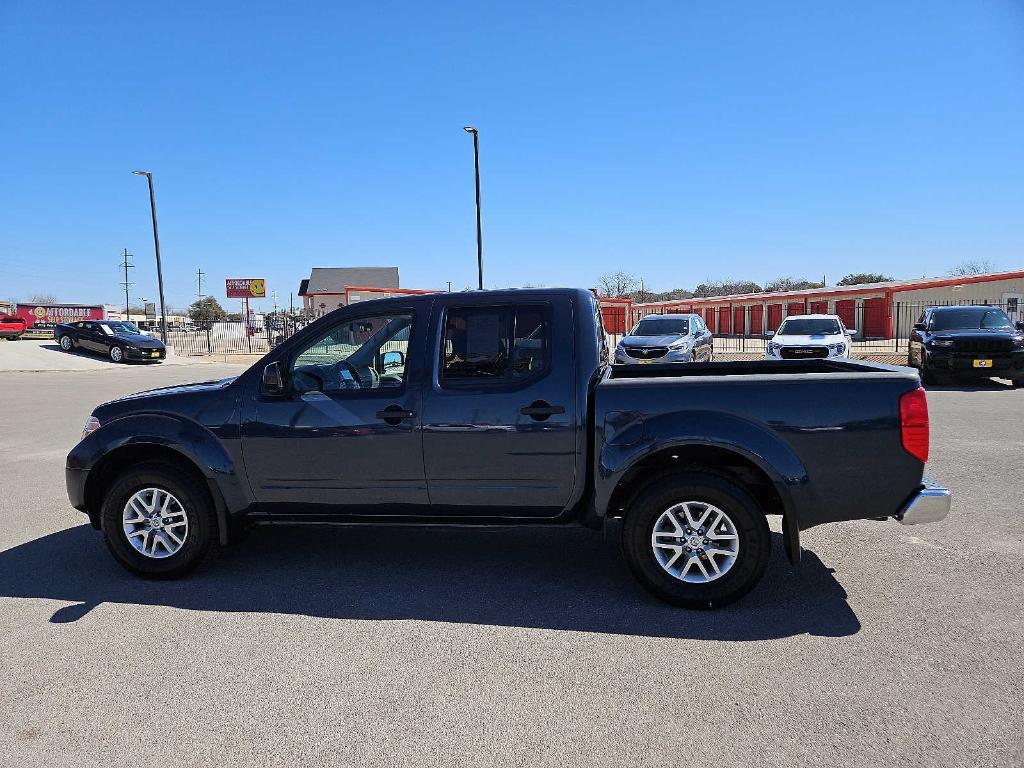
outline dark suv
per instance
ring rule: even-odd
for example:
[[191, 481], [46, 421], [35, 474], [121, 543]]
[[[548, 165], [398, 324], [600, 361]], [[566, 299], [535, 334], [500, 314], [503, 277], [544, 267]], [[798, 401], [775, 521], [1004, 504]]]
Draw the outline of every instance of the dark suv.
[[909, 341], [908, 365], [918, 369], [925, 384], [939, 383], [954, 377], [986, 378], [995, 377], [1011, 379], [1016, 388], [1024, 385], [1024, 322], [1012, 323], [1006, 313], [998, 307], [982, 305], [978, 306], [952, 306], [927, 308], [913, 327]]

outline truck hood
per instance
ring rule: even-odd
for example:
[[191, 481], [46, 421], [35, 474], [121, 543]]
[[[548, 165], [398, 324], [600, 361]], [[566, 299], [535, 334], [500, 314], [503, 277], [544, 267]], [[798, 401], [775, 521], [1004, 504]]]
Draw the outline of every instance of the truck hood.
[[638, 347], [659, 347], [668, 346], [682, 339], [686, 338], [686, 335], [678, 334], [658, 336], [624, 336], [621, 343], [625, 346]]
[[144, 398], [179, 395], [179, 394], [219, 390], [231, 385], [238, 377], [231, 377], [219, 380], [170, 386], [148, 390], [128, 395], [110, 402], [121, 402]]
[[848, 339], [841, 334], [832, 334], [830, 335], [818, 334], [812, 335], [777, 335], [772, 338], [772, 342], [786, 346], [824, 346], [830, 344], [847, 343]]

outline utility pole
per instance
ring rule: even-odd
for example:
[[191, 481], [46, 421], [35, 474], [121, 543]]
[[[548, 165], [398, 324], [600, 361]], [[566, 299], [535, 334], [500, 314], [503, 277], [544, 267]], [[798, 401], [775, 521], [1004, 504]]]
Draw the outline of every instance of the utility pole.
[[201, 299], [205, 296], [202, 291], [202, 284], [204, 273], [200, 266], [197, 270], [197, 299]]
[[129, 275], [128, 270], [135, 267], [128, 260], [131, 255], [125, 247], [123, 254], [123, 261], [121, 265], [124, 270], [124, 280], [122, 283], [125, 293], [125, 316], [127, 321], [130, 321], [130, 300], [129, 296], [130, 288], [134, 286], [134, 282], [129, 282]]

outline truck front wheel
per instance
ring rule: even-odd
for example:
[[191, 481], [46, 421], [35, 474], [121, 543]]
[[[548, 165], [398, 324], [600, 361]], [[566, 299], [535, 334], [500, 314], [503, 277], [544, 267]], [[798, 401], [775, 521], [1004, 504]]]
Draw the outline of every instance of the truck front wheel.
[[181, 576], [201, 562], [214, 538], [215, 524], [209, 496], [196, 479], [174, 467], [160, 464], [144, 464], [129, 469], [112, 483], [102, 501], [101, 526], [108, 548], [119, 563], [133, 573], [150, 578], [165, 579]]
[[665, 476], [642, 489], [627, 508], [623, 530], [623, 550], [631, 570], [645, 588], [660, 599], [677, 606], [696, 609], [713, 609], [735, 601], [752, 589], [764, 573], [770, 555], [771, 536], [765, 516], [758, 504], [744, 488], [725, 477], [708, 472], [680, 472]]

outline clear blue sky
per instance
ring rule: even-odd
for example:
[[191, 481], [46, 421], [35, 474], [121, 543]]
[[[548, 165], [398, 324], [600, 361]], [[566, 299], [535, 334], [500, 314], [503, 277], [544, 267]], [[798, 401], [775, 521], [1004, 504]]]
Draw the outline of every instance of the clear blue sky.
[[593, 285], [601, 272], [624, 268], [644, 277], [649, 288], [691, 287], [706, 278], [839, 277], [850, 271], [885, 271], [900, 277], [941, 274], [963, 258], [989, 258], [1001, 270], [1024, 266], [1024, 3], [1005, 0], [878, 2], [451, 3], [67, 2], [0, 0], [0, 299], [50, 291], [63, 301], [120, 302], [118, 262], [122, 247], [135, 253], [135, 296], [156, 296], [146, 182], [129, 174], [138, 167], [155, 172], [168, 301], [180, 307], [193, 299], [197, 266], [209, 273], [209, 292], [222, 297], [224, 277], [265, 276], [284, 302], [312, 266], [398, 265], [405, 287], [462, 287], [476, 283], [471, 140], [461, 127], [470, 122], [481, 129], [486, 283]]

